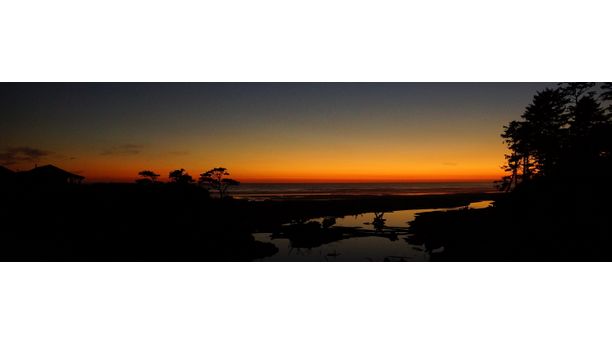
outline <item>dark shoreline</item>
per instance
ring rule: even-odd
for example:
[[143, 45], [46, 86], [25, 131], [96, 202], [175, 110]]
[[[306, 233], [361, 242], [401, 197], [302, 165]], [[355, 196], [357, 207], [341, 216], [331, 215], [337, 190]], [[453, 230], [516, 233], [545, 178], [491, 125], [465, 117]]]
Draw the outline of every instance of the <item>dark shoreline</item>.
[[449, 208], [465, 206], [472, 202], [487, 200], [496, 200], [503, 197], [504, 193], [471, 193], [467, 194], [448, 194], [426, 195], [394, 196], [366, 196], [362, 195], [353, 197], [339, 196], [332, 198], [321, 199], [315, 198], [292, 198], [262, 201], [248, 201], [261, 216], [262, 223], [266, 223], [266, 218], [271, 220], [270, 224], [283, 224], [295, 219], [307, 219], [331, 216], [342, 216], [355, 215], [368, 212], [384, 212], [411, 209]]
[[[313, 249], [330, 243], [348, 239], [369, 237], [384, 238], [391, 241], [406, 240], [406, 246], [414, 246], [408, 239], [413, 234], [408, 226], [396, 227], [384, 225], [384, 221], [378, 226], [367, 230], [360, 227], [345, 227], [336, 225], [336, 218], [367, 213], [379, 213], [383, 219], [386, 212], [406, 210], [440, 210], [461, 209], [472, 203], [480, 201], [494, 201], [502, 196], [502, 194], [469, 194], [432, 195], [420, 196], [371, 196], [320, 200], [302, 199], [276, 203], [275, 206], [282, 206], [286, 209], [283, 223], [271, 224], [258, 232], [271, 234], [270, 239], [289, 239], [289, 247], [299, 249]], [[359, 256], [368, 257], [369, 252], [364, 246], [364, 251]], [[291, 257], [287, 256], [286, 259], [292, 261]], [[370, 249], [376, 250], [375, 246]]]
[[91, 184], [60, 187], [6, 187], [0, 200], [3, 229], [0, 233], [0, 261], [249, 261], [274, 254], [277, 249], [272, 245], [255, 241], [251, 233], [273, 230], [291, 221], [329, 216], [345, 216], [367, 212], [409, 209], [442, 208], [465, 206], [474, 201], [496, 199], [501, 195], [488, 193], [435, 195], [338, 197], [326, 200], [309, 198], [257, 201], [209, 198], [207, 191], [198, 187], [164, 184], [143, 186], [135, 184]]
[[544, 262], [587, 261], [591, 262], [612, 261], [612, 231], [612, 218], [610, 210], [610, 187], [596, 179], [592, 179], [590, 183], [572, 184], [566, 183], [562, 189], [554, 184], [532, 184], [530, 188], [522, 189], [505, 194], [496, 201], [494, 206], [489, 208], [431, 212], [418, 215], [411, 225], [412, 238], [408, 241], [417, 245], [422, 244], [429, 252], [436, 251], [429, 256], [432, 261], [459, 262], [482, 261], [489, 262]]

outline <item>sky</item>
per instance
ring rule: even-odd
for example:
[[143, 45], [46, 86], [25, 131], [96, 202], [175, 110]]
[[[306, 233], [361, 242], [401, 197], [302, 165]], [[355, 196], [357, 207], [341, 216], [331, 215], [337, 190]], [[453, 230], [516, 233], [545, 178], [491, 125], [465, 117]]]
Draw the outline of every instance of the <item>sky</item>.
[[86, 177], [88, 181], [131, 181], [138, 177], [137, 172], [148, 168], [166, 177], [171, 170], [183, 168], [194, 177], [214, 167], [228, 167], [232, 178], [245, 182], [365, 182], [495, 180], [501, 176], [506, 149], [500, 136], [504, 125], [520, 116], [536, 92], [554, 84], [538, 83], [2, 83], [0, 87], [0, 164], [14, 170], [28, 170], [37, 165], [51, 164]]

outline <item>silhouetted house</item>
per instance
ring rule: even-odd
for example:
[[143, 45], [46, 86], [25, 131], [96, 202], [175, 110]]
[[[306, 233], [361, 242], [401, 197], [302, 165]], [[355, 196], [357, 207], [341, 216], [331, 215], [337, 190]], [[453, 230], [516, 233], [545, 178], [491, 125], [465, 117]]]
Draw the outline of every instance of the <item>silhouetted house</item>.
[[15, 172], [3, 166], [0, 166], [0, 184], [9, 184], [13, 182], [15, 177]]
[[18, 173], [21, 181], [26, 183], [33, 184], [55, 185], [74, 184], [80, 184], [85, 178], [85, 177], [68, 172], [52, 165], [47, 165], [45, 166], [37, 167], [29, 171], [21, 172]]

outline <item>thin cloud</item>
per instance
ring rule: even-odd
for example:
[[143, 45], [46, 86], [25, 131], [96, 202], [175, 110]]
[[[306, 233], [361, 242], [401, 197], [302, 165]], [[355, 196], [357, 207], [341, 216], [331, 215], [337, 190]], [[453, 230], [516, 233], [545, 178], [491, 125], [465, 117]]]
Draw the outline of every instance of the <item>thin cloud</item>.
[[67, 161], [76, 160], [77, 158], [73, 156], [72, 156], [56, 153], [51, 154], [53, 155], [52, 158], [54, 158], [56, 160]]
[[443, 165], [450, 166], [456, 166], [459, 165], [455, 162], [444, 162]]
[[27, 146], [21, 146], [19, 147], [7, 147], [4, 151], [0, 153], [0, 163], [8, 166], [17, 164], [22, 163], [38, 163], [41, 159], [55, 153], [49, 151], [40, 149]]
[[125, 145], [114, 146], [107, 149], [101, 152], [100, 155], [118, 155], [122, 156], [129, 155], [135, 155], [139, 154], [142, 150], [143, 146], [142, 145], [134, 144], [123, 144]]
[[170, 152], [166, 152], [170, 155], [177, 156], [187, 155], [190, 153], [187, 151], [168, 151]]

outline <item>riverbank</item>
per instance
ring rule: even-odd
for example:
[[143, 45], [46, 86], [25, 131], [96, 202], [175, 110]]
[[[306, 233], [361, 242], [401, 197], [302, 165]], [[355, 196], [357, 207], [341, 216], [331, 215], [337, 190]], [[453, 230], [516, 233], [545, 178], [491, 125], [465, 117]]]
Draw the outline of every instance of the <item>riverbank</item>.
[[233, 199], [211, 199], [205, 190], [196, 187], [166, 184], [145, 186], [133, 184], [109, 184], [105, 185], [75, 185], [57, 188], [44, 188], [10, 189], [0, 201], [0, 212], [4, 229], [0, 234], [0, 260], [39, 261], [247, 261], [273, 255], [278, 251], [272, 244], [257, 242], [252, 233], [272, 232], [283, 224], [293, 221], [298, 222], [312, 218], [354, 215], [369, 212], [386, 212], [395, 210], [458, 207], [481, 200], [496, 199], [499, 195], [490, 193], [410, 196], [370, 196], [338, 197], [322, 199], [309, 197], [260, 201]]
[[[255, 211], [253, 215], [257, 220], [258, 225], [277, 225], [296, 220], [305, 220], [323, 217], [336, 217], [354, 215], [371, 212], [386, 212], [399, 210], [414, 209], [449, 208], [465, 206], [471, 203], [486, 200], [496, 200], [505, 195], [499, 193], [470, 193], [466, 194], [411, 195], [407, 196], [339, 196], [322, 198], [317, 197], [288, 198], [246, 203]], [[235, 204], [245, 204], [239, 201]]]
[[255, 233], [256, 240], [274, 244], [280, 251], [273, 256], [260, 259], [266, 261], [302, 261], [306, 262], [327, 261], [342, 261], [349, 262], [372, 261], [429, 261], [430, 252], [426, 250], [423, 244], [412, 244], [409, 239], [413, 236], [409, 224], [420, 214], [439, 211], [450, 211], [458, 209], [481, 209], [491, 207], [493, 200], [472, 202], [467, 206], [444, 208], [427, 208], [372, 212], [336, 217], [324, 217], [292, 222], [278, 227], [271, 233]]
[[419, 214], [411, 224], [412, 237], [406, 239], [410, 244], [421, 245], [429, 252], [431, 261], [538, 261], [554, 262], [559, 261], [612, 261], [612, 230], [612, 213], [610, 213], [610, 199], [605, 188], [593, 187], [589, 189], [584, 187], [574, 189], [568, 187], [542, 190], [532, 189], [511, 193], [499, 198], [493, 207], [482, 209], [467, 209]]

